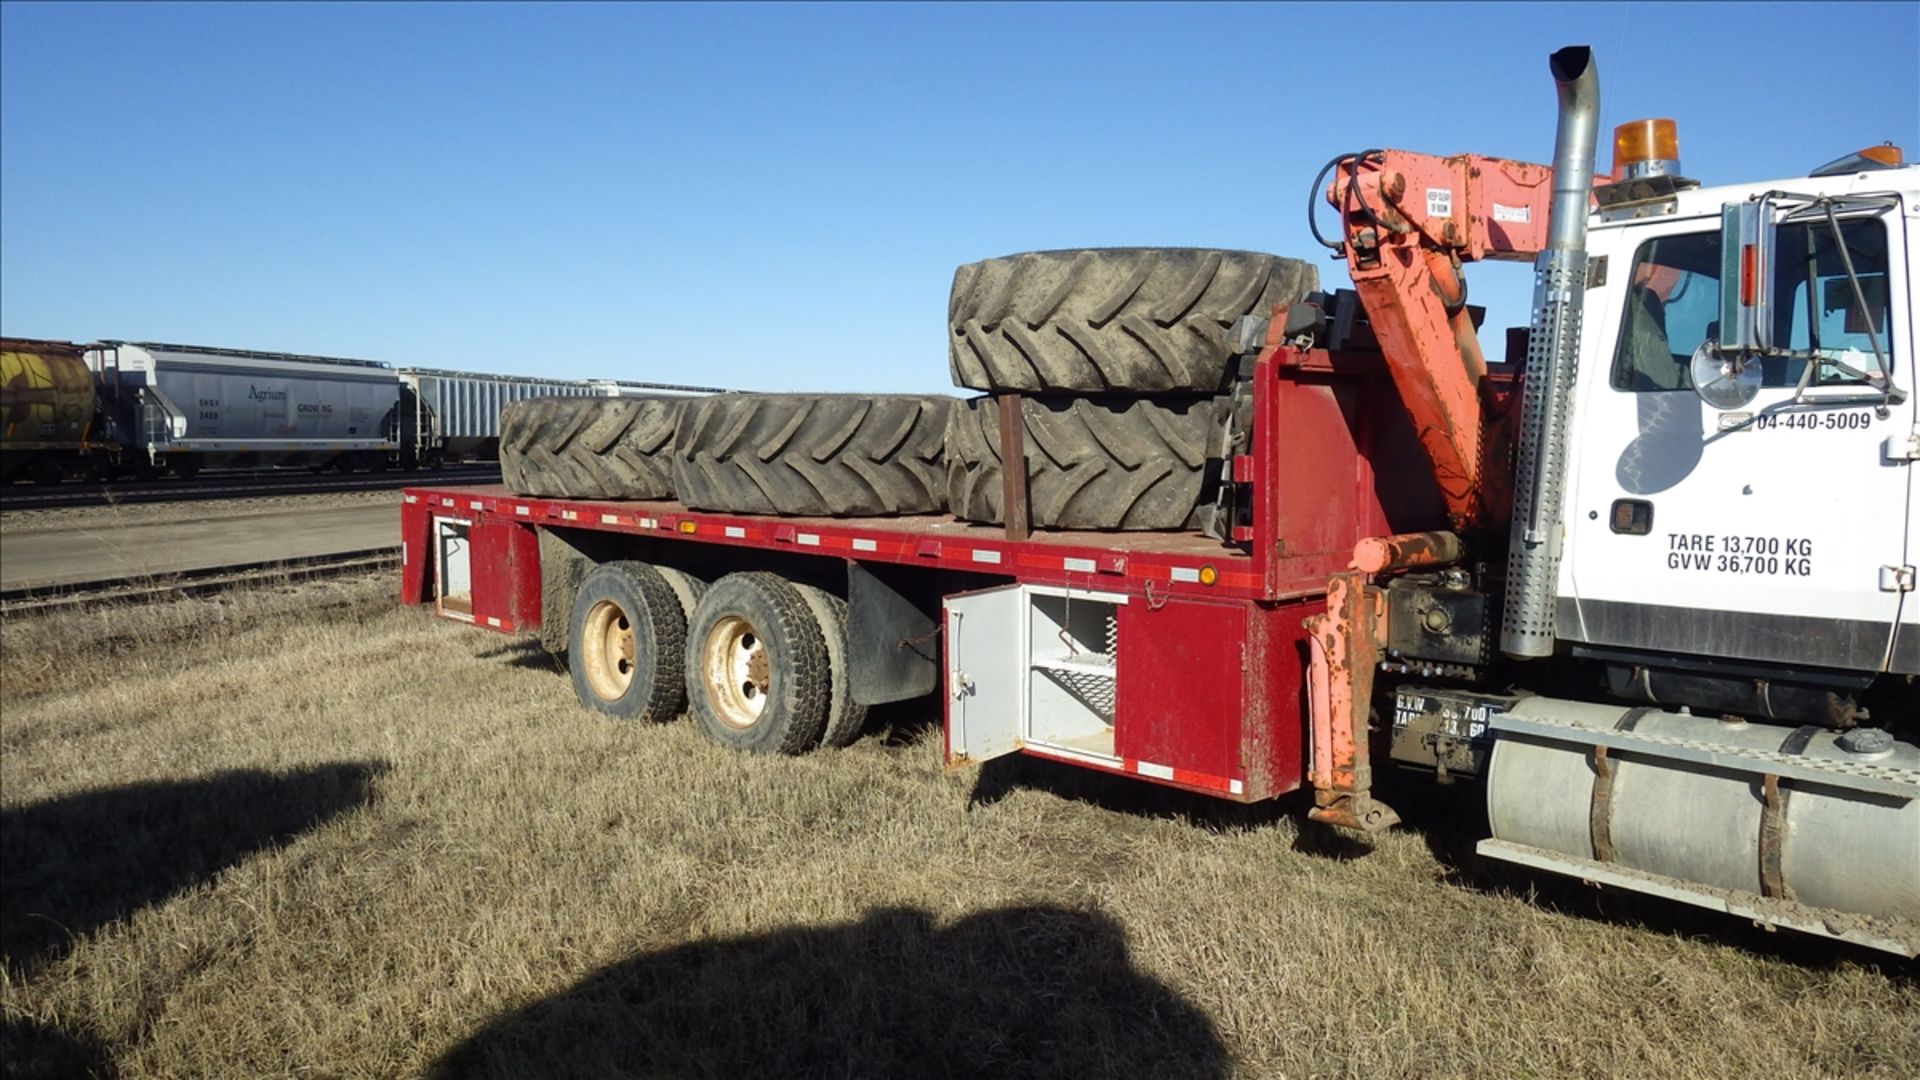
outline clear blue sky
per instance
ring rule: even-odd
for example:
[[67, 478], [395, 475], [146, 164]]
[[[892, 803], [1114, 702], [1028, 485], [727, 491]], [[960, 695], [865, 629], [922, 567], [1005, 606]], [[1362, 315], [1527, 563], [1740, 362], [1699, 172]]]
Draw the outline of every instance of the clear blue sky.
[[[1592, 44], [1602, 79], [1603, 127], [1652, 114], [1677, 118], [1686, 172], [1710, 184], [1795, 175], [1858, 147], [1892, 139], [1920, 158], [1920, 3], [1889, 4], [1326, 4], [1266, 6], [214, 6], [6, 4], [0, 7], [0, 329], [11, 335], [180, 341], [510, 373], [695, 382], [750, 389], [939, 390], [946, 386], [944, 313], [953, 266], [978, 258], [1040, 248], [1160, 244], [1250, 248], [1315, 259], [1327, 284], [1346, 280], [1305, 231], [1306, 186], [1332, 154], [1376, 146], [1549, 161], [1555, 116], [1546, 56], [1562, 44]], [[1471, 275], [1492, 326], [1525, 323], [1530, 274], [1504, 265]]]

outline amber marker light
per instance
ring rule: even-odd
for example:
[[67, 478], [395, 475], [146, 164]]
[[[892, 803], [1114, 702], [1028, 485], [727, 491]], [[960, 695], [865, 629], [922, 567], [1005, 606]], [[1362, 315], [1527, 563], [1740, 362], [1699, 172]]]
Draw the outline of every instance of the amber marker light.
[[1862, 149], [1857, 152], [1858, 156], [1873, 161], [1890, 168], [1902, 167], [1905, 163], [1902, 149], [1890, 143], [1886, 143], [1881, 145]]
[[1676, 122], [1667, 118], [1649, 118], [1618, 125], [1614, 133], [1614, 155], [1612, 175], [1617, 180], [1663, 175], [1678, 175], [1680, 171]]
[[684, 534], [693, 534], [697, 532], [698, 526], [696, 522], [688, 520], [683, 520], [678, 523], [677, 527], [678, 531]]
[[1211, 565], [1203, 565], [1198, 572], [1198, 579], [1201, 584], [1209, 587], [1217, 583], [1219, 575], [1217, 569]]

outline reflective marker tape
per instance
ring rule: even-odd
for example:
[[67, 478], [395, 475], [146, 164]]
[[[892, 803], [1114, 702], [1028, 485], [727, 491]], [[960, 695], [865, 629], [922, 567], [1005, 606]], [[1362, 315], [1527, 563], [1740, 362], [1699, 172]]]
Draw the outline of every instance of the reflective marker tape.
[[418, 499], [417, 496], [411, 495], [403, 495], [404, 503], [411, 504], [417, 503]]
[[820, 537], [816, 534], [801, 533], [796, 536], [797, 543], [802, 546], [819, 546], [821, 542]]
[[478, 500], [470, 500], [468, 505], [470, 509], [477, 510], [482, 509], [482, 503]]
[[1063, 560], [1064, 569], [1071, 572], [1079, 572], [1092, 573], [1097, 569], [1094, 561], [1090, 559], [1068, 557]]
[[1161, 765], [1142, 761], [1136, 764], [1137, 771], [1143, 775], [1167, 781], [1173, 781], [1175, 774], [1174, 769], [1170, 766]]
[[862, 538], [854, 538], [852, 541], [853, 550], [860, 551], [872, 552], [877, 551], [877, 543], [875, 540]]
[[531, 516], [531, 508], [523, 504], [515, 506], [515, 514], [519, 516]]
[[563, 510], [560, 515], [566, 520], [577, 520], [578, 514], [571, 510]]
[[488, 616], [486, 620], [489, 625], [495, 627], [501, 627], [501, 620], [497, 617]]
[[1178, 582], [1198, 583], [1200, 579], [1198, 569], [1176, 567], [1171, 570], [1171, 580]]
[[976, 549], [971, 552], [973, 561], [982, 563], [999, 564], [1002, 560], [1001, 552], [983, 549]]
[[643, 517], [638, 519], [638, 523], [641, 527], [651, 529], [658, 528], [658, 523], [657, 519]]
[[1233, 779], [1229, 781], [1229, 790], [1231, 794], [1239, 795], [1244, 793], [1244, 785], [1242, 781], [1237, 779]]
[[617, 524], [619, 520], [617, 514], [607, 513], [602, 513], [599, 518], [603, 524]]
[[724, 530], [725, 537], [734, 538], [745, 538], [746, 534], [746, 530], [742, 527], [734, 526], [726, 526]]

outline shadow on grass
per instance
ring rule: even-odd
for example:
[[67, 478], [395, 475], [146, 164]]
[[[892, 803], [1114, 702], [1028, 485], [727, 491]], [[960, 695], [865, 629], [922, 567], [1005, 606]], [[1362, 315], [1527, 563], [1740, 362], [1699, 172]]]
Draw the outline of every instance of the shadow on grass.
[[503, 661], [507, 666], [518, 668], [552, 672], [565, 675], [569, 672], [566, 654], [549, 652], [536, 637], [517, 637], [475, 654], [480, 658]]
[[91, 1034], [66, 1031], [22, 1018], [9, 1017], [0, 1022], [0, 1052], [5, 1055], [0, 1064], [0, 1075], [12, 1080], [70, 1080], [74, 1078], [108, 1080], [118, 1075], [108, 1046]]
[[1268, 827], [1279, 820], [1302, 813], [1307, 803], [1292, 795], [1264, 803], [1246, 804], [1124, 776], [1022, 754], [1010, 754], [981, 764], [968, 803], [969, 807], [991, 805], [1020, 790], [1041, 791], [1064, 799], [1091, 804], [1104, 810], [1141, 817], [1179, 819], [1210, 830], [1229, 831]]
[[698, 943], [634, 957], [606, 968], [561, 993], [495, 1019], [439, 1061], [427, 1075], [438, 1080], [473, 1077], [682, 1076], [721, 1077], [844, 1076], [1219, 1077], [1228, 1072], [1228, 1057], [1209, 1017], [1156, 980], [1132, 968], [1123, 929], [1100, 913], [1037, 905], [971, 915], [941, 929], [926, 911], [881, 909], [855, 923]]
[[251, 770], [222, 772], [191, 780], [146, 783], [88, 791], [0, 812], [0, 960], [18, 974], [64, 953], [74, 939], [208, 879], [254, 853], [279, 844], [369, 800], [371, 781], [384, 767], [367, 763], [340, 763], [280, 773]]

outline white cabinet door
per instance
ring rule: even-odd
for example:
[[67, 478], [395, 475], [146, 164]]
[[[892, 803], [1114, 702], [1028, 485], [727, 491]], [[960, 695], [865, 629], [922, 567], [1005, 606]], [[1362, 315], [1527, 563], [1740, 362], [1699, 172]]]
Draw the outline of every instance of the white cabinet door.
[[975, 764], [1019, 750], [1021, 743], [1021, 713], [1026, 697], [1025, 596], [1018, 585], [950, 596], [944, 600], [946, 676], [946, 759], [949, 767]]

